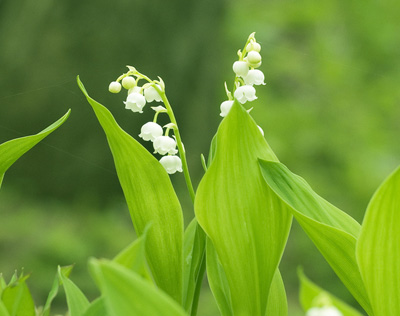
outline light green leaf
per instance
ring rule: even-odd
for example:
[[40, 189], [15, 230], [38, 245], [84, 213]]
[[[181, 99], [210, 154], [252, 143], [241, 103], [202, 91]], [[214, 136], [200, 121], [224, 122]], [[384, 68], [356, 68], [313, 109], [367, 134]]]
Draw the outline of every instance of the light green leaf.
[[101, 290], [110, 316], [119, 316], [123, 315], [136, 316], [150, 315], [155, 316], [183, 316], [187, 315], [184, 311], [173, 299], [157, 288], [145, 280], [136, 273], [114, 262], [102, 260], [100, 261], [92, 259], [90, 265], [92, 271], [102, 283]]
[[[54, 299], [58, 293], [60, 283], [59, 272], [57, 271], [52, 287], [50, 291], [42, 312], [41, 315], [44, 316], [49, 316], [50, 314], [51, 304]], [[70, 266], [60, 267], [61, 271], [61, 272], [64, 276], [68, 277], [72, 270], [73, 266], [71, 264]]]
[[288, 307], [286, 293], [283, 280], [279, 269], [277, 269], [274, 275], [271, 286], [268, 299], [266, 316], [271, 315], [288, 316]]
[[59, 265], [58, 270], [58, 274], [64, 288], [67, 300], [68, 307], [70, 316], [79, 316], [83, 314], [90, 304], [86, 297], [82, 292], [64, 273], [69, 270], [63, 270]]
[[206, 237], [204, 232], [198, 224], [195, 218], [194, 218], [186, 229], [184, 236], [184, 306], [186, 311], [191, 315], [195, 315], [205, 270], [206, 263], [205, 254], [205, 243]]
[[90, 304], [90, 305], [82, 315], [83, 316], [109, 316], [109, 314], [106, 308], [105, 301], [106, 300], [102, 297], [99, 297]]
[[0, 299], [0, 316], [10, 316], [10, 314], [9, 314], [7, 309], [3, 302]]
[[113, 156], [116, 169], [130, 212], [133, 224], [138, 235], [142, 235], [147, 224], [152, 223], [148, 233], [146, 252], [149, 265], [157, 285], [174, 298], [177, 302], [182, 303], [183, 292], [183, 217], [181, 207], [168, 175], [158, 160], [133, 138], [121, 129], [110, 112], [103, 106], [91, 98], [78, 78], [78, 84], [94, 111], [106, 135]]
[[63, 124], [70, 114], [70, 109], [65, 115], [48, 127], [37, 134], [29, 136], [19, 138], [8, 141], [0, 145], [0, 188], [5, 173], [10, 166], [16, 161], [25, 153], [33, 147], [43, 139]]
[[2, 294], [1, 299], [10, 316], [35, 316], [35, 306], [30, 292], [26, 283], [26, 279], [30, 276], [22, 276], [22, 275], [12, 282], [3, 290]]
[[386, 179], [373, 196], [368, 206], [357, 245], [357, 258], [362, 276], [369, 296], [374, 313], [378, 316], [400, 315], [400, 167]]
[[265, 180], [275, 193], [291, 208], [293, 215], [339, 277], [344, 284], [370, 316], [372, 313], [369, 301], [358, 267], [355, 256], [355, 251], [356, 241], [360, 231], [360, 225], [352, 218], [322, 198], [314, 192], [305, 180], [289, 171], [283, 164], [267, 161], [260, 160], [260, 167]]
[[278, 265], [286, 242], [291, 222], [291, 215], [289, 211], [285, 211], [285, 207], [263, 180], [258, 164], [257, 158], [277, 160], [274, 154], [260, 132], [255, 122], [241, 105], [235, 101], [228, 115], [221, 123], [217, 132], [216, 145], [216, 152], [212, 162], [201, 182], [197, 191], [195, 202], [195, 209], [197, 220], [212, 242], [227, 278], [231, 294], [232, 310], [235, 315], [265, 315], [269, 289], [273, 276]]
[[300, 281], [300, 302], [302, 306], [304, 311], [306, 311], [313, 307], [318, 307], [325, 304], [334, 306], [345, 316], [364, 316], [362, 314], [352, 307], [333, 295], [326, 291], [321, 288], [312, 282], [306, 277], [301, 269], [299, 269], [298, 273]]

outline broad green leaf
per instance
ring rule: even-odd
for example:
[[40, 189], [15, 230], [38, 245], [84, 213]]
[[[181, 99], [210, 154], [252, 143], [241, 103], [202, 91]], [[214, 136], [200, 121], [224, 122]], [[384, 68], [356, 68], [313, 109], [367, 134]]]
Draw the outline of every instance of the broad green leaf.
[[90, 304], [88, 300], [82, 292], [64, 273], [67, 270], [62, 270], [60, 266], [58, 269], [58, 274], [64, 288], [66, 296], [69, 313], [70, 316], [79, 316], [83, 314]]
[[138, 316], [148, 315], [157, 316], [183, 316], [187, 315], [181, 307], [174, 300], [159, 289], [153, 286], [136, 273], [114, 262], [102, 260], [90, 260], [90, 266], [92, 271], [102, 283], [101, 290], [110, 316], [119, 316], [123, 315]]
[[133, 224], [138, 235], [142, 235], [147, 224], [152, 223], [148, 233], [146, 252], [149, 265], [157, 285], [174, 298], [177, 302], [182, 303], [183, 292], [183, 217], [181, 207], [168, 175], [158, 160], [126, 132], [121, 129], [110, 112], [103, 106], [91, 98], [78, 78], [78, 84], [94, 111], [106, 135], [113, 156], [116, 169], [130, 212]]
[[229, 316], [233, 315], [231, 299], [230, 291], [228, 282], [225, 273], [210, 239], [207, 237], [206, 246], [206, 250], [207, 272], [208, 280], [210, 288], [216, 300], [219, 309], [222, 316]]
[[[57, 271], [52, 287], [50, 291], [42, 312], [41, 315], [44, 316], [49, 316], [50, 314], [51, 304], [54, 299], [58, 293], [60, 283], [59, 272]], [[60, 267], [61, 271], [61, 272], [64, 276], [68, 277], [72, 270], [73, 266], [71, 264], [70, 266]]]
[[216, 151], [212, 162], [201, 182], [197, 191], [195, 202], [195, 209], [197, 220], [212, 242], [225, 273], [230, 289], [233, 314], [265, 315], [269, 289], [276, 269], [279, 263], [287, 238], [291, 222], [291, 214], [263, 180], [258, 164], [257, 158], [277, 160], [275, 156], [253, 120], [248, 113], [236, 100], [228, 115], [220, 124], [216, 137]]
[[274, 275], [271, 286], [268, 299], [266, 315], [271, 315], [288, 316], [288, 307], [286, 293], [284, 283], [279, 269], [277, 269]]
[[10, 314], [9, 314], [7, 309], [3, 302], [0, 299], [0, 316], [10, 316]]
[[328, 202], [314, 192], [305, 180], [289, 171], [283, 164], [267, 161], [260, 160], [260, 167], [263, 175], [266, 182], [283, 201], [289, 205], [296, 219], [344, 284], [369, 315], [373, 315], [368, 297], [359, 270], [355, 255], [356, 242], [360, 231], [360, 225], [351, 217]]
[[70, 109], [65, 115], [48, 127], [37, 134], [29, 136], [19, 138], [8, 141], [0, 145], [0, 188], [5, 173], [10, 166], [16, 161], [25, 153], [33, 147], [43, 139], [63, 124], [70, 114]]
[[115, 262], [123, 266], [136, 272], [140, 275], [146, 278], [147, 280], [152, 281], [151, 277], [146, 264], [146, 257], [145, 259], [147, 233], [151, 225], [147, 225], [142, 235], [139, 237], [127, 247], [120, 252], [113, 260]]
[[389, 176], [378, 189], [370, 201], [362, 226], [361, 233], [357, 245], [357, 258], [362, 276], [369, 296], [374, 313], [378, 316], [393, 315], [400, 315], [400, 168], [399, 168]]
[[195, 218], [194, 218], [186, 229], [184, 236], [184, 302], [183, 300], [185, 309], [190, 315], [195, 315], [205, 270], [206, 261], [205, 256], [205, 245], [206, 237], [204, 232], [198, 224]]
[[304, 275], [303, 271], [299, 269], [298, 273], [300, 281], [300, 302], [302, 306], [304, 311], [306, 311], [313, 307], [318, 307], [325, 304], [332, 305], [336, 307], [344, 316], [364, 316], [362, 314], [352, 307], [333, 295], [326, 291], [321, 288], [312, 282]]
[[108, 316], [110, 315], [107, 310], [106, 308], [105, 301], [103, 297], [99, 297], [90, 304], [90, 305], [82, 315], [83, 316]]
[[26, 279], [30, 276], [22, 276], [22, 275], [12, 282], [3, 290], [2, 294], [1, 299], [10, 316], [35, 316], [35, 306], [30, 292], [26, 283]]

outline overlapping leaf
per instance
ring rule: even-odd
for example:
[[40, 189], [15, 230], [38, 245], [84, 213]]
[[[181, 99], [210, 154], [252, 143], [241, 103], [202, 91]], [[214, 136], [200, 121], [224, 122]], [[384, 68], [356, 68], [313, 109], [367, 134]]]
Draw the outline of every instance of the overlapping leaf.
[[357, 245], [357, 258], [362, 276], [370, 299], [374, 314], [378, 316], [395, 315], [400, 315], [400, 167], [395, 172], [390, 175], [379, 188], [372, 198], [369, 205], [363, 222], [360, 236]]
[[33, 147], [43, 139], [63, 124], [70, 114], [70, 109], [65, 115], [48, 127], [42, 131], [37, 134], [29, 136], [19, 138], [11, 140], [0, 145], [0, 188], [5, 173], [9, 167], [25, 153]]
[[148, 233], [146, 251], [148, 262], [154, 278], [158, 286], [170, 295], [178, 302], [182, 303], [183, 275], [183, 219], [181, 207], [168, 175], [156, 158], [134, 139], [119, 127], [112, 115], [105, 107], [91, 98], [78, 78], [78, 84], [94, 111], [106, 135], [113, 156], [116, 169], [130, 212], [134, 227], [139, 236], [143, 233], [145, 227], [148, 223], [152, 223]]
[[275, 193], [291, 208], [296, 219], [345, 285], [370, 316], [373, 315], [368, 297], [358, 267], [355, 255], [356, 242], [360, 232], [360, 225], [352, 218], [316, 194], [306, 182], [300, 177], [292, 173], [282, 164], [270, 161], [260, 160], [260, 167], [265, 180]]
[[230, 289], [232, 308], [234, 314], [265, 315], [269, 289], [285, 245], [291, 221], [290, 211], [285, 210], [285, 206], [264, 182], [258, 166], [258, 158], [278, 160], [261, 134], [256, 124], [247, 112], [236, 100], [227, 117], [222, 121], [218, 130], [216, 141], [216, 152], [212, 162], [201, 182], [197, 191], [195, 202], [195, 210], [198, 221], [212, 242], [225, 273]]

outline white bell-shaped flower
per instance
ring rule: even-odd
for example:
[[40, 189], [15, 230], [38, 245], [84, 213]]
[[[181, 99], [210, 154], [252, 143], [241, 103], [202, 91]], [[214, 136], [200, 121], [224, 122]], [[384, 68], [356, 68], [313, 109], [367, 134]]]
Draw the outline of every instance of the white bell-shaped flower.
[[250, 85], [245, 85], [237, 88], [234, 93], [234, 97], [242, 104], [243, 104], [247, 101], [252, 101], [258, 98], [255, 96], [256, 91], [254, 87]]
[[255, 65], [261, 62], [261, 54], [256, 51], [249, 51], [247, 55], [247, 60], [250, 65]]
[[254, 70], [250, 70], [247, 75], [243, 78], [246, 85], [265, 85], [264, 79], [265, 79], [263, 72], [257, 69], [252, 69]]
[[167, 154], [174, 155], [178, 152], [176, 148], [176, 141], [172, 138], [168, 136], [159, 136], [158, 138], [157, 136], [153, 142], [155, 153], [159, 153], [159, 154], [163, 155]]
[[237, 76], [245, 77], [249, 71], [249, 66], [247, 62], [243, 61], [235, 61], [233, 65], [233, 70]]
[[129, 109], [133, 111], [133, 112], [137, 112], [141, 113], [143, 112], [142, 110], [146, 103], [146, 99], [145, 98], [141, 93], [137, 92], [133, 92], [129, 94], [126, 101], [124, 101], [125, 107], [127, 109]]
[[169, 155], [167, 156], [165, 156], [160, 159], [160, 162], [163, 166], [167, 172], [169, 174], [173, 174], [178, 171], [178, 172], [182, 172], [182, 163], [181, 159], [177, 156], [173, 156]]
[[110, 83], [109, 88], [109, 92], [114, 93], [119, 93], [121, 90], [121, 84], [119, 82], [115, 81], [114, 81]]
[[[160, 102], [163, 100], [157, 91], [153, 86], [150, 86], [144, 89], [144, 95], [146, 99], [146, 101], [150, 103], [151, 102], [155, 101]], [[156, 86], [159, 88], [160, 88], [158, 85]]]
[[141, 133], [139, 135], [143, 140], [148, 141], [153, 141], [158, 137], [162, 136], [163, 132], [163, 131], [162, 127], [158, 124], [154, 122], [149, 122], [145, 124], [144, 124], [141, 129]]
[[220, 116], [225, 117], [227, 116], [232, 106], [234, 101], [232, 100], [228, 100], [223, 102], [222, 102], [220, 106], [220, 110], [221, 110]]
[[336, 307], [332, 306], [325, 306], [323, 307], [314, 307], [308, 310], [306, 314], [306, 316], [343, 316], [343, 315]]
[[134, 88], [136, 84], [136, 80], [132, 76], [128, 76], [122, 79], [122, 86], [126, 89], [128, 90]]

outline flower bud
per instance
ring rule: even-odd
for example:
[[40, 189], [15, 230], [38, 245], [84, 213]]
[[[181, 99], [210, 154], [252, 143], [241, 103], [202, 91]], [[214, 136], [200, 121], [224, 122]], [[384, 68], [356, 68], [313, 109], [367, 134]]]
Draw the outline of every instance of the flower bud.
[[114, 93], [119, 93], [121, 90], [121, 84], [119, 83], [120, 82], [114, 81], [109, 84], [109, 92]]
[[136, 92], [133, 92], [129, 94], [126, 101], [124, 101], [125, 107], [127, 109], [129, 109], [133, 111], [133, 112], [137, 112], [141, 113], [143, 112], [142, 110], [146, 103], [145, 97], [140, 93]]
[[250, 85], [245, 85], [237, 88], [234, 93], [234, 97], [242, 104], [243, 104], [248, 101], [252, 101], [258, 98], [255, 96], [256, 91], [254, 87]]
[[232, 100], [229, 100], [222, 102], [220, 108], [221, 111], [220, 116], [224, 117], [227, 116], [232, 106], [234, 101]]
[[[153, 86], [150, 86], [144, 89], [144, 95], [147, 101], [147, 102], [151, 102], [155, 101], [160, 102], [163, 100], [157, 91]], [[159, 88], [160, 88], [158, 85], [156, 86]]]
[[245, 77], [249, 71], [249, 67], [247, 63], [248, 62], [242, 61], [235, 61], [233, 65], [233, 70], [237, 76]]
[[122, 79], [122, 86], [126, 89], [128, 90], [134, 87], [135, 87], [136, 83], [136, 81], [132, 76], [128, 76]]
[[261, 62], [261, 55], [256, 51], [249, 51], [247, 55], [247, 60], [250, 65], [255, 65]]
[[306, 314], [306, 316], [343, 316], [343, 315], [336, 307], [332, 306], [325, 306], [323, 307], [313, 307], [308, 310]]
[[167, 172], [169, 174], [173, 174], [178, 171], [178, 172], [182, 172], [182, 163], [181, 159], [177, 156], [172, 156], [168, 155], [170, 156], [165, 156], [160, 159], [160, 162], [163, 166]]
[[246, 51], [248, 52], [253, 51], [260, 52], [261, 50], [261, 45], [258, 43], [254, 41], [251, 41], [246, 47]]
[[263, 72], [259, 70], [255, 69], [256, 70], [250, 70], [247, 75], [247, 76], [243, 78], [246, 85], [265, 85], [264, 79], [265, 79]]
[[154, 141], [156, 137], [162, 136], [163, 132], [163, 131], [162, 127], [158, 124], [154, 122], [149, 122], [145, 124], [144, 124], [141, 129], [141, 133], [139, 135], [143, 140], [147, 141], [152, 140], [150, 141]]
[[169, 154], [173, 155], [177, 153], [178, 152], [176, 148], [176, 141], [172, 138], [168, 136], [158, 136], [160, 137], [156, 137], [153, 143], [155, 153], [158, 153], [162, 155]]

